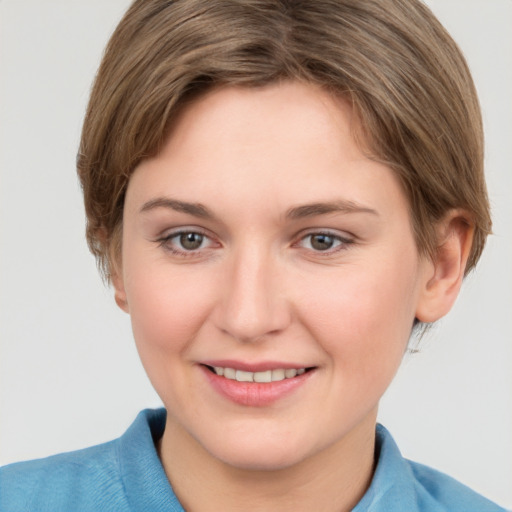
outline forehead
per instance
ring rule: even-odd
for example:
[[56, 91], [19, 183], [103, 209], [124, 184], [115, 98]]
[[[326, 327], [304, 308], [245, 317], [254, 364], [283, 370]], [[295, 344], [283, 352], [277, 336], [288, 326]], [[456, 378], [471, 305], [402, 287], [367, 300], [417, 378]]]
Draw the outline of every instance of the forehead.
[[362, 204], [370, 203], [381, 208], [393, 202], [405, 200], [395, 177], [389, 168], [367, 158], [354, 139], [356, 119], [351, 106], [345, 99], [334, 96], [317, 86], [295, 82], [284, 82], [259, 88], [224, 87], [210, 91], [184, 108], [175, 120], [164, 146], [158, 155], [141, 163], [134, 173], [129, 184], [128, 195], [139, 203], [160, 195], [164, 191], [188, 201], [237, 198], [248, 208], [255, 198], [265, 198], [268, 203], [286, 208], [293, 204], [342, 199]]
[[[214, 88], [182, 108], [173, 123], [169, 135], [169, 143], [164, 149], [171, 151], [177, 146], [184, 144], [193, 144], [200, 139], [201, 147], [210, 140], [210, 149], [224, 149], [233, 152], [246, 149], [251, 142], [263, 146], [273, 146], [274, 141], [279, 140], [284, 151], [294, 143], [306, 142], [304, 149], [321, 144], [331, 144], [335, 138], [340, 145], [351, 139], [355, 128], [356, 118], [348, 101], [342, 97], [334, 95], [317, 85], [288, 80], [259, 87], [246, 87], [234, 86]], [[353, 149], [351, 141], [344, 148], [345, 154]]]

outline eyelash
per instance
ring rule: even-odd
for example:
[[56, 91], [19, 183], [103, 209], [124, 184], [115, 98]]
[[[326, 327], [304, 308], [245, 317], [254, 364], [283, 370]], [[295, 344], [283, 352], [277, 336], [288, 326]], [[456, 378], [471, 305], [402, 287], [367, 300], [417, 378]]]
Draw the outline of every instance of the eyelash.
[[[201, 252], [211, 247], [193, 249], [189, 250], [183, 249], [177, 249], [176, 247], [180, 242], [171, 243], [172, 240], [185, 235], [198, 235], [203, 237], [202, 243], [206, 240], [212, 242], [211, 237], [207, 235], [204, 231], [197, 229], [183, 229], [171, 233], [156, 240], [160, 246], [172, 254], [182, 258], [193, 257], [197, 257]], [[330, 231], [323, 231], [314, 231], [301, 235], [297, 242], [293, 243], [291, 247], [300, 247], [303, 242], [314, 236], [321, 236], [333, 238], [335, 244], [334, 248], [328, 248], [325, 250], [316, 250], [312, 248], [305, 249], [317, 255], [327, 257], [345, 249], [356, 241], [352, 238], [344, 237]]]
[[174, 255], [184, 258], [191, 257], [197, 257], [204, 248], [200, 248], [192, 250], [178, 249], [176, 247], [179, 242], [171, 243], [172, 240], [185, 235], [198, 235], [203, 237], [203, 241], [208, 240], [212, 242], [211, 238], [204, 231], [197, 229], [181, 229], [181, 230], [173, 232], [156, 240], [162, 248]]
[[320, 231], [313, 231], [301, 236], [299, 241], [292, 245], [298, 246], [305, 241], [309, 239], [311, 244], [311, 238], [315, 236], [319, 236], [328, 237], [333, 239], [335, 244], [338, 243], [333, 248], [329, 248], [325, 250], [306, 249], [312, 251], [316, 255], [328, 257], [340, 251], [347, 249], [349, 245], [353, 244], [355, 241], [353, 238], [342, 236], [339, 234], [326, 230]]

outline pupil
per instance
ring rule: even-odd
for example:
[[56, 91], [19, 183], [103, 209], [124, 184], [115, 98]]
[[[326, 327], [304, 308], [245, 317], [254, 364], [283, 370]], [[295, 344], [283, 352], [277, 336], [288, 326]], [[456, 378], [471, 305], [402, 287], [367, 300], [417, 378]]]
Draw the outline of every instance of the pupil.
[[311, 244], [314, 249], [321, 251], [328, 250], [333, 246], [334, 240], [332, 236], [319, 234], [320, 235], [313, 235], [311, 239]]
[[197, 249], [201, 246], [203, 239], [203, 235], [196, 233], [185, 233], [180, 235], [180, 243], [182, 247], [188, 250], [192, 250]]

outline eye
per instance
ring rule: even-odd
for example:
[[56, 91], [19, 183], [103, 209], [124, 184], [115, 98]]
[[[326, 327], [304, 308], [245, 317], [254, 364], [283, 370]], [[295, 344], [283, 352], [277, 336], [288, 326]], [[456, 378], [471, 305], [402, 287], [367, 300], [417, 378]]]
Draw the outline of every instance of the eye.
[[305, 236], [299, 241], [298, 245], [306, 249], [318, 252], [334, 252], [343, 248], [354, 241], [332, 233], [324, 233], [320, 232], [318, 233], [310, 233]]
[[203, 243], [205, 238], [203, 234], [192, 232], [188, 232], [186, 233], [182, 233], [172, 238], [178, 238], [180, 246], [188, 251], [196, 250], [200, 248]]
[[308, 236], [310, 246], [314, 249], [320, 251], [325, 251], [331, 249], [335, 244], [339, 240], [336, 240], [334, 236], [326, 234], [314, 234]]
[[181, 231], [170, 233], [157, 240], [160, 246], [172, 253], [179, 256], [189, 256], [196, 255], [204, 249], [207, 249], [215, 246], [215, 242], [205, 234], [194, 230], [181, 230]]

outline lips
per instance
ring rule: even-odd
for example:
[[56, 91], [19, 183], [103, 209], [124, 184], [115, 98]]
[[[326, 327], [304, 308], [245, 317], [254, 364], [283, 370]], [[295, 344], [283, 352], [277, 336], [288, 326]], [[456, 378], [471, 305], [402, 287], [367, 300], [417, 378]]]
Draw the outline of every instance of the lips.
[[208, 381], [217, 393], [230, 401], [240, 405], [255, 407], [263, 407], [276, 402], [302, 387], [309, 379], [313, 373], [314, 367], [295, 366], [279, 363], [264, 363], [257, 365], [249, 365], [237, 362], [223, 362], [218, 361], [200, 365], [200, 366]]

